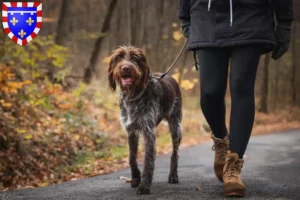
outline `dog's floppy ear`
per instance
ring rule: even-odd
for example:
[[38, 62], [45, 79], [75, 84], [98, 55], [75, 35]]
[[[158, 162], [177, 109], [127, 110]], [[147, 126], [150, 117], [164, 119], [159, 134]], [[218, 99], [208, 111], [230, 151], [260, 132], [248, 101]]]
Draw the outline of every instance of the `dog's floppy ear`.
[[146, 88], [148, 84], [150, 73], [150, 68], [147, 63], [144, 63], [143, 69], [144, 71], [143, 70], [142, 82], [143, 88]]
[[109, 64], [108, 73], [109, 86], [113, 92], [116, 90], [116, 82], [114, 76], [114, 70], [116, 62], [116, 54], [113, 54], [110, 58]]
[[141, 79], [143, 88], [146, 88], [148, 84], [150, 73], [150, 68], [147, 62], [147, 59], [143, 50], [141, 49], [137, 49], [137, 50], [140, 60], [141, 63], [140, 64], [142, 65], [143, 75]]

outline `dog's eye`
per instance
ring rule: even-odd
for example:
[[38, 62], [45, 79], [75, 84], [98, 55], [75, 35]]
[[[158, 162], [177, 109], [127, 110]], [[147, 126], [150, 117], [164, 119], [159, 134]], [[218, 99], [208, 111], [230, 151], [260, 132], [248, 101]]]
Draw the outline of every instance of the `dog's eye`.
[[121, 61], [122, 57], [123, 56], [119, 55], [115, 57], [115, 60], [119, 61], [120, 59]]
[[131, 57], [131, 61], [132, 59], [133, 61], [138, 62], [139, 61], [139, 57], [135, 55]]

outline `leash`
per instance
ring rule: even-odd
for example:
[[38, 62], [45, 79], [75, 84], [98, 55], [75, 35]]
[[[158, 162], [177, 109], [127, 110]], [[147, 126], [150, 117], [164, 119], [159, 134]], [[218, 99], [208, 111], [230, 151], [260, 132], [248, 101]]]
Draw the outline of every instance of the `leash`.
[[162, 74], [159, 78], [161, 79], [170, 72], [170, 71], [175, 65], [181, 55], [185, 48], [188, 42], [188, 40], [186, 40], [186, 41], [181, 49], [179, 53], [169, 68], [168, 68], [166, 72]]
[[193, 55], [195, 64], [195, 68], [197, 72], [198, 71], [200, 66], [198, 61], [198, 57], [196, 51], [193, 51]]
[[[155, 76], [150, 73], [150, 76], [159, 80], [163, 79], [166, 75], [170, 72], [177, 62], [179, 58], [183, 52], [186, 46], [187, 46], [188, 40], [186, 40], [186, 41], [182, 47], [180, 51], [175, 59], [168, 69], [161, 75], [158, 77]], [[196, 51], [193, 51], [193, 55], [195, 63], [195, 67], [198, 72], [199, 66], [199, 65], [197, 57]]]

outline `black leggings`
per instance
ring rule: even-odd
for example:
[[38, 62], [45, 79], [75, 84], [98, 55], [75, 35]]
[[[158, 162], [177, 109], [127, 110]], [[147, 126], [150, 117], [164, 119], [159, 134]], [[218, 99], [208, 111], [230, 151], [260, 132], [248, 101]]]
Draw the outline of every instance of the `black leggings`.
[[215, 137], [219, 138], [223, 138], [227, 133], [225, 122], [225, 102], [224, 98], [226, 93], [229, 61], [231, 57], [230, 78], [231, 106], [230, 125], [230, 134], [229, 138], [230, 142], [230, 149], [232, 153], [237, 153], [241, 159], [242, 158], [246, 150], [253, 126], [255, 111], [254, 90], [257, 68], [261, 54], [259, 46], [239, 46], [235, 47], [207, 48], [198, 50], [197, 53], [199, 59], [200, 67], [201, 106], [202, 110], [207, 121], [210, 126]]

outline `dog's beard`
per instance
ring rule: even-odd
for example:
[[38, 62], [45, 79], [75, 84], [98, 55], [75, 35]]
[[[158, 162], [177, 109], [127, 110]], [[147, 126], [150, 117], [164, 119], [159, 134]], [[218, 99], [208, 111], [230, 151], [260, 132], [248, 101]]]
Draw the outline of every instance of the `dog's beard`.
[[117, 80], [118, 84], [120, 87], [122, 93], [129, 98], [131, 98], [138, 94], [143, 88], [142, 79], [141, 80], [143, 72], [137, 69], [136, 70], [129, 73], [123, 73], [121, 72], [119, 67], [117, 67], [115, 72], [114, 75], [115, 80]]
[[120, 75], [117, 79], [117, 81], [119, 84], [122, 94], [129, 98], [132, 98], [137, 95], [143, 90], [143, 86], [142, 81], [138, 75], [135, 77], [120, 77]]
[[122, 93], [129, 98], [132, 98], [140, 92], [143, 88], [139, 85], [141, 85], [139, 82], [141, 81], [133, 80], [132, 79], [132, 83], [127, 85], [128, 84], [123, 84], [124, 80], [120, 79], [119, 82]]

